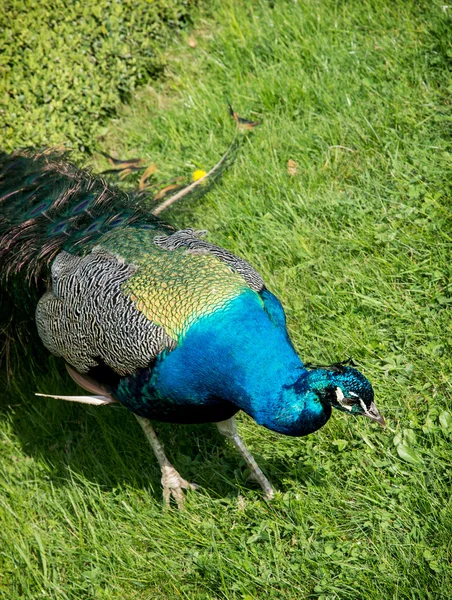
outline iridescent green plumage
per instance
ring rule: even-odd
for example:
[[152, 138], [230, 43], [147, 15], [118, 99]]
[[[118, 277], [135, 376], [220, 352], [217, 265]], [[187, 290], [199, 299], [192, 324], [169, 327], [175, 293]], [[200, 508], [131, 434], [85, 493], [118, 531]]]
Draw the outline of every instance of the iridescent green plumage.
[[134, 264], [139, 268], [122, 287], [122, 291], [132, 299], [137, 309], [151, 321], [163, 327], [168, 334], [176, 341], [191, 324], [201, 317], [221, 308], [225, 303], [237, 296], [245, 289], [246, 283], [241, 275], [234, 271], [226, 264], [209, 252], [191, 251], [183, 247], [169, 251], [156, 244], [154, 239], [161, 237], [162, 232], [124, 228], [120, 233], [112, 232], [99, 239], [99, 246], [108, 250], [127, 262]]

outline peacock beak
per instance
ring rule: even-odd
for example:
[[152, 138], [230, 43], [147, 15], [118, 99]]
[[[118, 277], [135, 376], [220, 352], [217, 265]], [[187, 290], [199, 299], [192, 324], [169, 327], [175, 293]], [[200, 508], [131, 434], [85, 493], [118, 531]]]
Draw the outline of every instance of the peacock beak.
[[370, 406], [363, 414], [372, 420], [376, 421], [378, 423], [383, 427], [386, 427], [386, 423], [385, 420], [380, 414], [374, 402], [372, 402]]

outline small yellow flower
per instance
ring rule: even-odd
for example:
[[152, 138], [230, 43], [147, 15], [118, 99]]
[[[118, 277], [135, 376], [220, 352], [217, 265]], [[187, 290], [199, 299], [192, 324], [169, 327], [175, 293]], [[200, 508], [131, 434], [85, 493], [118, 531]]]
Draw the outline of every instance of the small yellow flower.
[[192, 175], [192, 178], [194, 182], [197, 181], [203, 177], [207, 174], [206, 171], [199, 169], [198, 169], [194, 171]]

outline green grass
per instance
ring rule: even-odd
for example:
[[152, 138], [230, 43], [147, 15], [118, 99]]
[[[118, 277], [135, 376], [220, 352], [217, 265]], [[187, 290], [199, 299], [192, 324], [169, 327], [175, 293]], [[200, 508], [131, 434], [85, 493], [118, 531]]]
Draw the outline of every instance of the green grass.
[[[444, 600], [452, 597], [452, 545], [451, 466], [452, 447], [451, 332], [451, 201], [450, 12], [441, 2], [337, 1], [229, 2], [218, 3], [213, 16], [196, 15], [195, 49], [183, 39], [162, 56], [167, 65], [164, 81], [142, 90], [111, 124], [99, 143], [104, 150], [123, 156], [140, 155], [158, 163], [162, 177], [212, 166], [225, 148], [233, 130], [224, 100], [228, 97], [239, 114], [264, 121], [247, 142], [237, 163], [208, 197], [176, 207], [166, 215], [174, 224], [209, 229], [209, 239], [250, 260], [286, 307], [291, 335], [304, 361], [331, 362], [351, 355], [374, 384], [377, 404], [390, 426], [385, 431], [364, 420], [336, 413], [322, 430], [304, 439], [284, 438], [259, 427], [245, 416], [239, 418], [240, 432], [280, 494], [271, 504], [263, 501], [236, 452], [209, 427], [157, 426], [170, 457], [184, 476], [202, 486], [187, 498], [187, 511], [163, 514], [158, 467], [132, 415], [119, 407], [91, 408], [32, 397], [35, 390], [69, 392], [75, 389], [49, 360], [49, 375], [16, 379], [4, 396], [0, 437], [0, 593], [4, 598], [107, 599], [307, 599], [326, 600], [425, 599]], [[295, 177], [286, 172], [289, 158], [299, 165]]]

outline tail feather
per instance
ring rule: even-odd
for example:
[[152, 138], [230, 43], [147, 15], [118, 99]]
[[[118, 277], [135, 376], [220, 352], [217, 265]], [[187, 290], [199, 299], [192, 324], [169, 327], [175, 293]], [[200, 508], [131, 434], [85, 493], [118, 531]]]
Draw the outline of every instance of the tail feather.
[[77, 253], [84, 252], [92, 246], [101, 235], [114, 228], [127, 225], [165, 229], [173, 229], [142, 209], [142, 196], [138, 193], [127, 193], [107, 184], [105, 180], [71, 164], [63, 153], [44, 151], [37, 154], [32, 150], [23, 150], [14, 154], [0, 154], [0, 279], [7, 280], [14, 275], [20, 274], [29, 284], [38, 281], [57, 254], [63, 249]]

